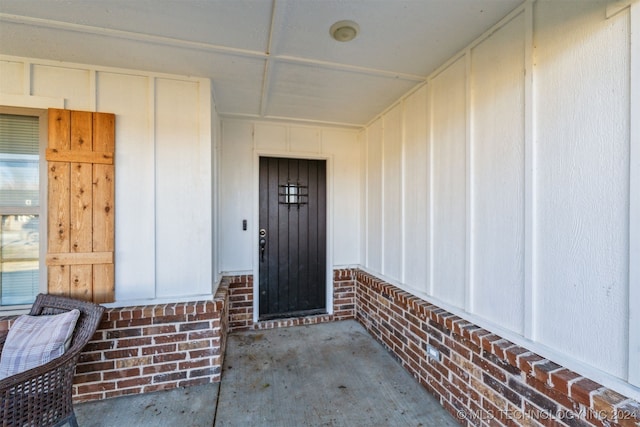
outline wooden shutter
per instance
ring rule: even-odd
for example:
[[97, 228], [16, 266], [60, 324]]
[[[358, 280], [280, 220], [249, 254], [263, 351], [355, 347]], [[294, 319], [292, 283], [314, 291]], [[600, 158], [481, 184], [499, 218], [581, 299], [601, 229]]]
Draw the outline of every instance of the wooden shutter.
[[46, 151], [46, 159], [48, 163], [48, 252], [46, 260], [48, 268], [48, 293], [69, 296], [98, 303], [113, 302], [115, 298], [114, 269], [115, 212], [114, 207], [115, 188], [114, 183], [115, 116], [111, 114], [54, 109], [50, 109], [48, 115], [48, 147]]

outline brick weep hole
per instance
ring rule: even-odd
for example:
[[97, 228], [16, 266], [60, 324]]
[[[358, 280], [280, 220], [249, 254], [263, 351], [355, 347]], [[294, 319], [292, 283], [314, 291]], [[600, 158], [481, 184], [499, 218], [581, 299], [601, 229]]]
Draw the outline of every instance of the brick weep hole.
[[[334, 314], [253, 323], [253, 277], [249, 275], [224, 277], [213, 301], [204, 301], [108, 309], [97, 332], [82, 354], [74, 383], [74, 402], [80, 402], [214, 382], [220, 382], [227, 332], [304, 325], [355, 318], [464, 426], [561, 426], [640, 427], [640, 404], [483, 329], [373, 276], [357, 269], [334, 270]], [[440, 362], [427, 357], [427, 343], [440, 351]], [[10, 327], [12, 317], [0, 318], [0, 330]]]

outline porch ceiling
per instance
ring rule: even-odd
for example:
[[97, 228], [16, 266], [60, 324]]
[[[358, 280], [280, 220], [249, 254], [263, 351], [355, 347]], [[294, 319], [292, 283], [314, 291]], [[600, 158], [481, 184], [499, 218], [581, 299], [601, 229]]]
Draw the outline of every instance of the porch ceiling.
[[[423, 81], [429, 73], [520, 4], [522, 0], [138, 0], [63, 0], [0, 0], [0, 50], [2, 54], [211, 78], [217, 111], [223, 116], [296, 120], [354, 126], [363, 126], [410, 89]], [[353, 41], [344, 43], [333, 40], [328, 33], [333, 22], [345, 19], [357, 21], [361, 32]]]

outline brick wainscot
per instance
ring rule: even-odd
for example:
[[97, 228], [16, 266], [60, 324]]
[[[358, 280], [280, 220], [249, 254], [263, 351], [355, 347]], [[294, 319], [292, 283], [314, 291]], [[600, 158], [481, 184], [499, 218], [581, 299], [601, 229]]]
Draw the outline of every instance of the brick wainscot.
[[[228, 324], [227, 306], [228, 302], [228, 283], [223, 280], [213, 300], [128, 307], [108, 308], [94, 336], [84, 349], [77, 366], [73, 394], [74, 403], [190, 386], [220, 381]], [[0, 318], [0, 330], [9, 328], [15, 316]]]
[[[334, 271], [334, 314], [253, 323], [253, 276], [238, 276], [229, 279], [229, 302], [230, 331], [252, 330], [300, 325], [355, 318], [459, 421], [464, 426], [560, 426], [640, 427], [640, 403], [626, 397], [448, 312], [372, 275], [357, 269], [340, 269]], [[427, 357], [427, 345], [433, 346], [441, 353], [438, 361]]]
[[247, 275], [228, 277], [229, 287], [229, 331], [241, 331], [314, 324], [326, 322], [350, 319], [355, 319], [355, 284], [353, 278], [353, 269], [336, 269], [333, 275], [333, 314], [274, 320], [254, 323], [253, 318], [253, 276]]
[[[333, 314], [253, 323], [253, 278], [250, 274], [223, 278], [213, 301], [204, 301], [136, 307], [112, 308], [108, 310], [98, 331], [83, 353], [77, 371], [74, 389], [74, 401], [85, 401], [220, 381], [226, 339], [228, 332], [314, 324], [356, 318], [463, 426], [640, 427], [640, 403], [620, 394], [419, 298], [366, 272], [356, 269], [337, 269], [333, 276]], [[428, 356], [427, 345], [439, 350], [440, 358], [436, 360]], [[9, 328], [12, 317], [0, 318], [0, 329]]]
[[[399, 360], [402, 365], [464, 426], [559, 426], [640, 427], [640, 403], [624, 396], [471, 323], [367, 273], [356, 270], [353, 275], [356, 286], [358, 321]], [[440, 353], [439, 361], [428, 357], [427, 345], [434, 346]]]

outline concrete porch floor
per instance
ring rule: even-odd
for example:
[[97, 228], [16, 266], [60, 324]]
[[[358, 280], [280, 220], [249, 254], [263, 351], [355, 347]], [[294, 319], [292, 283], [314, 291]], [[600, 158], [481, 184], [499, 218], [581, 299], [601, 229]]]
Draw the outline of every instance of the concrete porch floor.
[[75, 408], [79, 425], [83, 427], [172, 426], [432, 426], [444, 427], [460, 425], [453, 417], [400, 366], [398, 362], [355, 321], [338, 322], [231, 334], [228, 339], [221, 383], [79, 404]]

